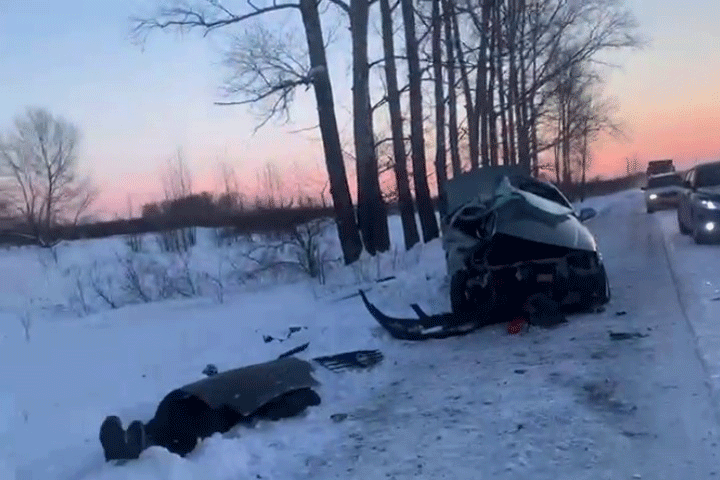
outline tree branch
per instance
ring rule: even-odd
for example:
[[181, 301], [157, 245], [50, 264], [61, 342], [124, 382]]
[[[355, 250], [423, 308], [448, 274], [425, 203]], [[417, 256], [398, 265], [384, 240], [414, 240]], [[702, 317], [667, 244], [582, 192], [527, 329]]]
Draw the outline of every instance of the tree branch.
[[241, 22], [270, 12], [299, 8], [299, 3], [279, 3], [274, 0], [270, 6], [262, 7], [256, 6], [251, 0], [247, 0], [247, 4], [251, 8], [250, 12], [239, 15], [233, 13], [226, 8], [217, 0], [208, 0], [210, 4], [219, 12], [219, 16], [208, 17], [201, 7], [183, 7], [179, 6], [159, 9], [155, 17], [148, 18], [130, 17], [131, 26], [131, 33], [133, 37], [142, 41], [146, 38], [150, 31], [155, 29], [164, 30], [171, 28], [186, 29], [201, 28], [205, 36], [215, 29]]

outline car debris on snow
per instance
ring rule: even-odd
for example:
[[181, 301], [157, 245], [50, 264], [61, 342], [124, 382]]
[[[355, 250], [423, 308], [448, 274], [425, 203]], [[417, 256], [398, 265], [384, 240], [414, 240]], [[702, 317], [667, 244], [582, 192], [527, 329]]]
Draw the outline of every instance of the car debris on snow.
[[194, 449], [199, 438], [206, 438], [216, 433], [225, 433], [238, 424], [252, 425], [259, 419], [277, 420], [297, 415], [309, 407], [321, 404], [321, 398], [313, 389], [321, 384], [312, 375], [314, 368], [311, 361], [335, 372], [348, 369], [369, 369], [379, 364], [385, 358], [379, 350], [360, 350], [313, 358], [310, 362], [293, 356], [309, 347], [307, 343], [280, 355], [276, 360], [220, 372], [214, 364], [207, 365], [203, 371], [206, 378], [173, 390], [162, 399], [158, 406], [154, 417], [146, 423], [135, 419], [125, 431], [118, 416], [107, 416], [101, 426], [99, 437], [106, 461], [123, 461], [137, 459], [143, 451], [151, 446], [160, 446], [183, 457]]
[[614, 332], [610, 331], [609, 336], [611, 340], [625, 340], [639, 338], [644, 338], [650, 335], [645, 334], [638, 332]]

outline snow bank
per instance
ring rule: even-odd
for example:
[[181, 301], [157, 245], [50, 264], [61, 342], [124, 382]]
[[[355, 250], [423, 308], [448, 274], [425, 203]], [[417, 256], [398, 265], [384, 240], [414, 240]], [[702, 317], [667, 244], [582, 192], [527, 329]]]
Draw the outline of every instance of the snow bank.
[[[206, 364], [213, 363], [221, 370], [268, 360], [309, 340], [305, 358], [358, 349], [388, 348], [376, 325], [355, 295], [360, 286], [381, 297], [393, 281], [396, 291], [407, 291], [406, 306], [421, 287], [430, 292], [434, 285], [422, 287], [427, 277], [441, 283], [444, 265], [439, 240], [404, 252], [400, 218], [390, 217], [393, 250], [373, 258], [366, 256], [351, 267], [337, 266], [329, 269], [325, 284], [303, 276], [269, 275], [258, 280], [232, 283], [229, 269], [223, 301], [210, 290], [188, 298], [179, 297], [149, 302], [135, 301], [112, 308], [91, 289], [90, 279], [120, 282], [124, 275], [118, 260], [132, 253], [122, 237], [61, 243], [54, 251], [29, 247], [0, 249], [0, 278], [13, 279], [0, 289], [0, 365], [5, 366], [0, 394], [0, 444], [9, 446], [0, 454], [18, 468], [18, 479], [197, 479], [290, 478], [324, 460], [318, 456], [327, 445], [342, 442], [330, 416], [366, 401], [375, 387], [388, 383], [388, 370], [342, 375], [317, 370], [323, 404], [310, 410], [305, 417], [276, 424], [261, 424], [251, 432], [241, 429], [211, 438], [184, 460], [161, 449], [147, 449], [140, 460], [118, 468], [105, 464], [97, 437], [99, 425], [107, 414], [118, 414], [126, 426], [132, 419], [150, 419], [159, 400], [173, 388], [199, 379]], [[242, 242], [218, 248], [211, 230], [198, 229], [198, 241], [187, 257], [190, 272], [217, 274], [218, 262], [243, 248]], [[160, 251], [150, 235], [142, 252], [132, 258], [182, 270], [177, 257]], [[330, 230], [327, 237], [335, 242], [325, 246], [332, 257], [340, 250]], [[397, 278], [383, 284], [375, 281], [390, 276]], [[289, 327], [302, 327], [290, 336]], [[265, 344], [266, 334], [277, 339]], [[80, 292], [87, 308], [80, 308]], [[1, 471], [0, 479], [13, 478]], [[77, 282], [85, 282], [81, 293]], [[7, 460], [0, 468], [9, 469]]]

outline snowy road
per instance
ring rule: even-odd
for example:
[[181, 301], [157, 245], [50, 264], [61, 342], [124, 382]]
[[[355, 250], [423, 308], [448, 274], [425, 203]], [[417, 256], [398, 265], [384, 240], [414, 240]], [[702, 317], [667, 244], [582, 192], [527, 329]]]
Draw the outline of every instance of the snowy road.
[[691, 326], [698, 339], [698, 350], [709, 376], [716, 404], [720, 412], [720, 249], [720, 245], [696, 245], [691, 237], [679, 233], [675, 211], [664, 211], [655, 213], [655, 219], [661, 226], [671, 261], [672, 272], [677, 282], [681, 300]]
[[[553, 331], [535, 330], [520, 336], [507, 336], [503, 324], [466, 337], [418, 344], [404, 343], [390, 356], [397, 378], [375, 394], [376, 398], [342, 424], [346, 441], [327, 450], [305, 478], [592, 479], [714, 479], [720, 472], [717, 419], [711, 403], [705, 372], [695, 350], [696, 341], [682, 311], [666, 258], [662, 231], [656, 219], [644, 213], [640, 195], [630, 191], [609, 204], [591, 224], [603, 250], [615, 296], [604, 313], [573, 317], [569, 325]], [[610, 340], [608, 331], [641, 333], [644, 337], [626, 340]]]

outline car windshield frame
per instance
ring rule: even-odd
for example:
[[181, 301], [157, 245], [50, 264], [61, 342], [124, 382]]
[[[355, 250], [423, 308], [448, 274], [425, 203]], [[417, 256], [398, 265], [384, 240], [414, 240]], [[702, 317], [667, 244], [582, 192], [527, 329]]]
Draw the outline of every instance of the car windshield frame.
[[696, 168], [695, 177], [695, 187], [698, 188], [720, 186], [720, 163], [707, 165]]
[[683, 178], [678, 174], [674, 174], [672, 175], [666, 175], [654, 177], [649, 178], [647, 182], [647, 189], [652, 189], [670, 187], [676, 186], [679, 187], [683, 185]]

